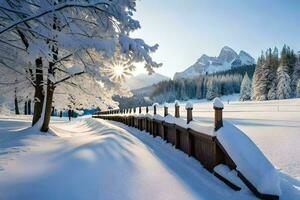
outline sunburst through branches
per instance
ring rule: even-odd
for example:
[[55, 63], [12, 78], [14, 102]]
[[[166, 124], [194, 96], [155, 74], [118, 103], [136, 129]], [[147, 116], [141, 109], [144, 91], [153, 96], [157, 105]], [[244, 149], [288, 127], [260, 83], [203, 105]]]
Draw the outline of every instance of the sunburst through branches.
[[131, 73], [134, 69], [135, 67], [129, 62], [124, 62], [124, 61], [120, 59], [121, 60], [111, 62], [109, 66], [105, 67], [105, 69], [104, 71], [106, 74], [110, 79], [111, 80], [115, 82], [121, 82], [125, 80], [125, 78], [132, 75]]

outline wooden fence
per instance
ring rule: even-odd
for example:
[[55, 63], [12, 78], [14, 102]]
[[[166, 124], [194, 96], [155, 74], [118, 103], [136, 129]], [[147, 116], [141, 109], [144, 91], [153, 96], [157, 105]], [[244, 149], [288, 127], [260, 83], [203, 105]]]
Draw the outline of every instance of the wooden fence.
[[[92, 117], [120, 122], [129, 126], [134, 127], [142, 131], [148, 132], [154, 137], [158, 136], [167, 142], [172, 144], [176, 148], [193, 157], [199, 161], [206, 169], [215, 175], [234, 190], [240, 190], [240, 187], [214, 173], [214, 167], [220, 164], [227, 165], [231, 170], [236, 169], [236, 165], [230, 156], [222, 146], [215, 135], [211, 135], [185, 126], [181, 122], [179, 126], [178, 123], [168, 122], [162, 118], [161, 120], [157, 114], [157, 105], [154, 105], [153, 110], [153, 115], [148, 114], [149, 112], [149, 108], [145, 107], [146, 114], [141, 114], [143, 109], [139, 106], [137, 114], [137, 108], [132, 108], [115, 110], [111, 110], [94, 113]], [[256, 196], [263, 199], [279, 199], [278, 196], [260, 193], [239, 171], [238, 175], [241, 179]], [[222, 112], [223, 108], [214, 107], [214, 126], [210, 128], [215, 130], [212, 131], [216, 131], [223, 126]], [[192, 108], [187, 108], [187, 112], [186, 121], [180, 118], [180, 108], [178, 104], [175, 104], [175, 118], [187, 124], [191, 123], [193, 121]], [[164, 117], [168, 117], [168, 107], [164, 106]]]

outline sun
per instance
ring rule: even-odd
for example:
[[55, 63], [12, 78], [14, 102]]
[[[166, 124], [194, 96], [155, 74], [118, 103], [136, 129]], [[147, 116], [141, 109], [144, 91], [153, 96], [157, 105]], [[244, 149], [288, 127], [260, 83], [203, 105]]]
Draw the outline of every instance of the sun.
[[126, 78], [127, 77], [131, 75], [131, 70], [130, 66], [129, 66], [125, 64], [115, 63], [111, 65], [104, 70], [103, 71], [110, 79], [111, 80], [115, 82], [121, 82], [125, 80]]
[[121, 56], [121, 55], [117, 55], [119, 56], [114, 57], [105, 64], [103, 68], [101, 68], [101, 72], [107, 76], [112, 82], [118, 82], [120, 83], [125, 81], [127, 77], [133, 76], [132, 75], [132, 71], [135, 70], [135, 66], [130, 59]]
[[113, 67], [114, 69], [113, 68], [114, 74], [115, 76], [119, 77], [123, 76], [125, 71], [124, 72], [124, 67], [120, 65], [117, 65]]

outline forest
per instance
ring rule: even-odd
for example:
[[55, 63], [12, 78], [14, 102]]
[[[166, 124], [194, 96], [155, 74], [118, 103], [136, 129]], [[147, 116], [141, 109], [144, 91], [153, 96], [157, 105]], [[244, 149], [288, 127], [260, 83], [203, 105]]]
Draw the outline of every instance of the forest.
[[133, 107], [137, 105], [142, 105], [144, 106], [153, 104], [155, 102], [161, 103], [168, 102], [173, 102], [177, 100], [202, 99], [212, 100], [216, 97], [238, 93], [240, 93], [240, 101], [247, 101], [254, 100], [261, 101], [265, 100], [286, 99], [300, 97], [300, 59], [299, 54], [295, 53], [290, 47], [284, 45], [279, 56], [279, 52], [277, 47], [267, 49], [266, 51], [262, 51], [261, 55], [257, 60], [257, 65], [242, 66], [236, 67], [229, 70], [211, 74], [201, 75], [195, 78], [189, 78], [174, 80], [162, 81], [152, 86], [150, 91], [148, 87], [144, 92], [140, 92], [143, 90], [133, 91], [133, 97], [128, 97], [114, 96], [113, 99], [119, 103], [120, 108]]

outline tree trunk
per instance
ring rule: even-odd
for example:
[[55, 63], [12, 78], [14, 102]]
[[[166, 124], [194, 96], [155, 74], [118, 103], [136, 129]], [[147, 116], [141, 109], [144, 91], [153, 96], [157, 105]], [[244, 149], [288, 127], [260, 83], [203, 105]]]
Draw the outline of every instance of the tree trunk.
[[16, 96], [15, 97], [14, 101], [15, 107], [15, 114], [18, 115], [20, 114], [18, 104], [18, 100]]
[[24, 115], [27, 115], [28, 114], [27, 110], [28, 106], [27, 101], [25, 101], [24, 106]]
[[33, 114], [31, 112], [31, 100], [28, 100], [28, 108], [27, 112], [28, 110], [28, 115], [29, 115]]
[[44, 120], [41, 130], [43, 132], [47, 132], [49, 128], [49, 125], [51, 116], [52, 108], [53, 96], [55, 87], [53, 83], [49, 80], [48, 79], [47, 93], [46, 104]]
[[34, 111], [32, 123], [32, 126], [36, 124], [36, 122], [40, 119], [43, 108], [44, 97], [43, 90], [43, 84], [42, 86], [43, 80], [43, 69], [42, 58], [38, 58], [37, 60], [36, 58], [36, 76], [35, 85], [34, 104]]

